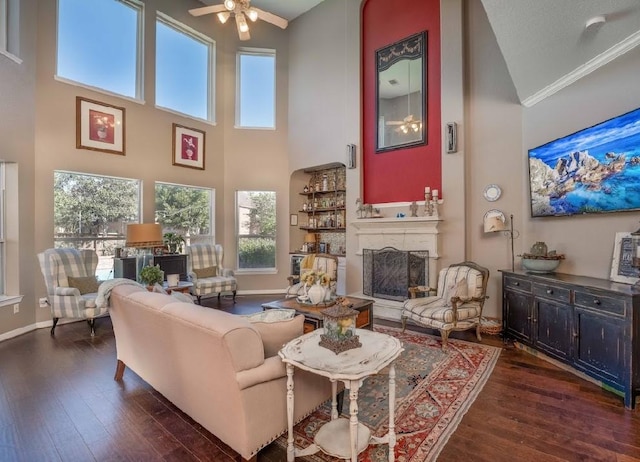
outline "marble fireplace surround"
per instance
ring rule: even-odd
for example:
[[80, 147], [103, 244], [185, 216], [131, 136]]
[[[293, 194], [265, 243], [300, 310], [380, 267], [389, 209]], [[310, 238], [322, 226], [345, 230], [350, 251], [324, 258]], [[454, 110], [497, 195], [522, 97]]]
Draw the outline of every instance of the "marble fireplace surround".
[[[363, 249], [374, 249], [378, 250], [387, 247], [393, 247], [398, 250], [415, 251], [429, 251], [429, 285], [434, 288], [437, 283], [437, 261], [439, 257], [439, 238], [438, 225], [442, 220], [436, 216], [426, 217], [384, 218], [367, 218], [354, 220], [349, 224], [356, 229], [358, 248], [356, 254], [362, 258]], [[360, 292], [352, 295], [375, 300], [373, 307], [375, 317], [396, 321], [400, 321], [403, 302], [384, 299], [367, 296]]]

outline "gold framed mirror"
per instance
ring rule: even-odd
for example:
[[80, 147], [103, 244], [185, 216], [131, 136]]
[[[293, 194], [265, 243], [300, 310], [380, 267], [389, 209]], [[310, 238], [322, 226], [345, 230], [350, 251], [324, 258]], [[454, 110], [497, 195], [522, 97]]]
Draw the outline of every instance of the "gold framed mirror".
[[377, 129], [376, 152], [380, 153], [418, 145], [426, 143], [426, 85], [425, 81], [426, 57], [426, 32], [422, 31], [376, 51], [376, 113]]

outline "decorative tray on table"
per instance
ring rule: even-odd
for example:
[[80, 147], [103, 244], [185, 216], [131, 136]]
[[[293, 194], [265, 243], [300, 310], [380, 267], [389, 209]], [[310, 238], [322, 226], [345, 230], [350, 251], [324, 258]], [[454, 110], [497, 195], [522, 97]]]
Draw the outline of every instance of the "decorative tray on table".
[[301, 296], [296, 297], [296, 300], [299, 304], [307, 306], [311, 306], [328, 307], [333, 306], [336, 302], [337, 298], [331, 298], [330, 300], [326, 301], [327, 300], [315, 304], [311, 302], [308, 296], [303, 295]]

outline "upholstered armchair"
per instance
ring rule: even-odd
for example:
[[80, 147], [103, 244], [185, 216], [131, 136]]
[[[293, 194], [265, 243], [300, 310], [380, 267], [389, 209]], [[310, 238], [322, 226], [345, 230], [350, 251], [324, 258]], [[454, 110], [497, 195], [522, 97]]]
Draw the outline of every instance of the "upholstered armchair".
[[50, 306], [53, 319], [53, 325], [50, 332], [53, 337], [59, 318], [71, 318], [86, 319], [91, 329], [91, 335], [95, 336], [95, 318], [106, 313], [109, 308], [105, 307], [98, 308], [95, 302], [99, 285], [95, 275], [98, 262], [98, 256], [94, 250], [80, 250], [69, 248], [53, 248], [37, 254], [47, 290], [47, 301]]
[[291, 275], [287, 278], [289, 283], [286, 292], [286, 298], [296, 297], [304, 294], [304, 283], [300, 282], [300, 276], [309, 271], [323, 272], [329, 275], [330, 281], [329, 286], [332, 292], [332, 296], [336, 294], [337, 273], [338, 261], [337, 257], [329, 254], [309, 254], [303, 258], [300, 264], [300, 274], [295, 275]]
[[209, 244], [196, 244], [186, 247], [188, 276], [192, 283], [191, 294], [196, 296], [198, 303], [201, 304], [201, 297], [213, 294], [217, 294], [219, 299], [222, 292], [232, 292], [234, 304], [237, 290], [237, 282], [233, 270], [229, 269], [223, 267], [223, 249], [221, 245], [217, 244], [213, 245]]
[[[421, 326], [439, 330], [442, 337], [442, 348], [446, 350], [449, 332], [476, 328], [476, 337], [481, 341], [480, 327], [483, 307], [486, 299], [486, 289], [490, 270], [470, 261], [455, 264], [443, 269], [439, 273], [437, 288], [419, 287], [410, 289], [411, 298], [404, 303], [401, 319], [404, 331], [407, 319]], [[417, 298], [421, 293], [427, 294], [425, 297]], [[430, 294], [435, 291], [435, 295]]]

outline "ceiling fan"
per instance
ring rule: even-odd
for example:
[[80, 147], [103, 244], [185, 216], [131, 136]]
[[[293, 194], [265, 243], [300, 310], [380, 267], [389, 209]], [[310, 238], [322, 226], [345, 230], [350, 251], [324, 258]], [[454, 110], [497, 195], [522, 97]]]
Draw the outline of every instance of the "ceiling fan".
[[226, 23], [232, 14], [235, 16], [236, 23], [240, 40], [250, 40], [249, 28], [246, 19], [248, 17], [253, 22], [260, 19], [284, 29], [288, 26], [288, 21], [285, 19], [272, 13], [250, 6], [250, 0], [224, 0], [223, 4], [202, 7], [188, 10], [192, 16], [200, 16], [208, 14], [216, 13], [219, 20], [222, 24]]
[[397, 125], [396, 131], [401, 132], [405, 134], [409, 133], [409, 131], [418, 132], [420, 129], [422, 124], [420, 120], [414, 119], [413, 113], [408, 115], [401, 121], [387, 121], [386, 124], [390, 126]]

